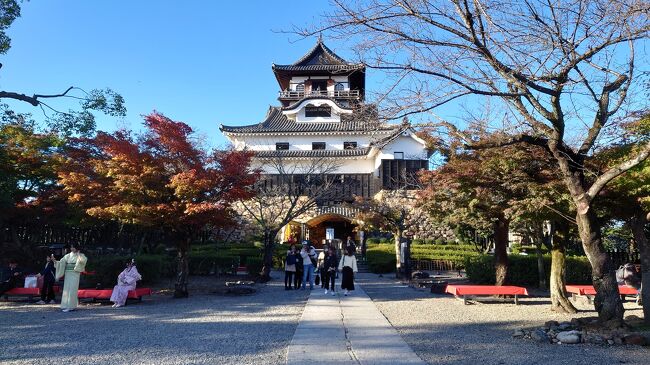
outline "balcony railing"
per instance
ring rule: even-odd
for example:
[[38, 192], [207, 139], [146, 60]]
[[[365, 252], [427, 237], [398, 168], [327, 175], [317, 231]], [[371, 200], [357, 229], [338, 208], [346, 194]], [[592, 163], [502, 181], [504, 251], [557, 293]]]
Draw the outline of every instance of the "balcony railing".
[[342, 98], [358, 98], [360, 94], [359, 90], [318, 90], [306, 92], [304, 91], [299, 91], [285, 90], [279, 92], [279, 98], [284, 99], [301, 99], [305, 97], [319, 96], [323, 97]]

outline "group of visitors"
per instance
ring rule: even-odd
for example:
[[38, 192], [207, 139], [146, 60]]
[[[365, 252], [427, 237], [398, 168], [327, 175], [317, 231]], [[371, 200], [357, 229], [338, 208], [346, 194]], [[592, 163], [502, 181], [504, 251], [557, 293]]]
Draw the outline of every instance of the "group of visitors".
[[[54, 284], [63, 277], [63, 286], [61, 297], [60, 307], [63, 312], [69, 312], [75, 310], [78, 306], [78, 295], [80, 276], [85, 270], [88, 259], [81, 251], [79, 245], [70, 245], [70, 252], [66, 253], [60, 260], [56, 260], [54, 255], [47, 256], [44, 267], [36, 276], [43, 281], [40, 287], [41, 300], [36, 304], [55, 304]], [[130, 290], [135, 290], [136, 282], [142, 279], [138, 271], [134, 259], [127, 263], [126, 267], [118, 276], [117, 284], [113, 289], [110, 301], [114, 303], [112, 307], [120, 307], [124, 306]], [[26, 273], [23, 269], [19, 268], [17, 261], [12, 259], [9, 263], [8, 269], [4, 270], [0, 284], [0, 296], [14, 288], [21, 287]]]
[[348, 240], [342, 249], [343, 253], [339, 259], [337, 253], [337, 249], [333, 246], [325, 245], [322, 252], [317, 255], [315, 248], [311, 245], [309, 241], [303, 241], [302, 246], [299, 252], [294, 243], [287, 252], [285, 263], [285, 290], [300, 289], [305, 290], [308, 282], [309, 284], [309, 289], [313, 291], [315, 283], [325, 289], [325, 294], [331, 293], [332, 296], [336, 295], [336, 288], [335, 284], [338, 273], [342, 274], [341, 288], [346, 296], [354, 289], [354, 273], [358, 272], [355, 253], [357, 247], [349, 236]]

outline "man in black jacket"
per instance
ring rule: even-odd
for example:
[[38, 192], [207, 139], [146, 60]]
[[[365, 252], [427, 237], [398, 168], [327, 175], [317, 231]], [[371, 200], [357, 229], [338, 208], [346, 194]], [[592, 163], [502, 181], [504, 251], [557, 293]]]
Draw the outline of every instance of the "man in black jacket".
[[20, 286], [20, 283], [23, 276], [23, 270], [18, 267], [17, 261], [13, 259], [9, 261], [9, 268], [5, 269], [2, 277], [2, 282], [0, 282], [0, 296], [6, 292], [16, 287]]
[[54, 264], [53, 255], [46, 258], [46, 264], [43, 270], [39, 273], [39, 277], [43, 277], [43, 285], [41, 291], [41, 300], [36, 304], [51, 304], [55, 303], [55, 295], [53, 286], [55, 282], [55, 268]]

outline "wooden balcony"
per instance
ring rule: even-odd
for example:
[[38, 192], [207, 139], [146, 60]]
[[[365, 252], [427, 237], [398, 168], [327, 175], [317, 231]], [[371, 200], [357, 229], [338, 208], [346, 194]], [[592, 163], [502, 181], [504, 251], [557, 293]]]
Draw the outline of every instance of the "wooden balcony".
[[304, 91], [297, 91], [285, 90], [279, 92], [279, 99], [286, 100], [298, 100], [307, 97], [325, 97], [345, 99], [357, 99], [361, 96], [359, 90], [318, 90], [306, 92]]

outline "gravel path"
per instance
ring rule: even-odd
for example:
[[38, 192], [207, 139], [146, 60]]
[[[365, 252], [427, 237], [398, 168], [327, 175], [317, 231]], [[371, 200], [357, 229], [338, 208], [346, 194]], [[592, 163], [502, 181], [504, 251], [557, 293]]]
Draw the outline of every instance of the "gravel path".
[[[372, 274], [359, 274], [357, 280], [379, 309], [420, 357], [430, 364], [590, 364], [650, 364], [650, 350], [636, 346], [623, 346], [605, 347], [593, 345], [542, 345], [529, 340], [512, 339], [511, 334], [515, 328], [539, 326], [548, 320], [567, 321], [572, 317], [551, 312], [548, 299], [522, 299], [520, 305], [497, 303], [465, 305], [461, 301], [446, 295], [435, 295], [404, 286], [390, 278], [381, 278]], [[627, 316], [632, 314], [642, 317], [641, 309], [629, 301], [625, 304]], [[577, 306], [582, 311], [576, 316], [596, 316], [593, 308], [585, 304]]]
[[194, 295], [187, 299], [175, 300], [165, 296], [155, 296], [133, 305], [118, 309], [96, 304], [82, 305], [77, 312], [61, 313], [57, 306], [9, 302], [0, 302], [0, 363], [4, 365], [13, 364], [43, 364], [58, 363], [83, 364], [284, 364], [289, 343], [293, 336], [307, 298], [305, 291], [285, 291], [279, 278], [281, 274], [275, 273], [277, 279], [268, 285], [257, 285], [258, 292], [250, 296]]

